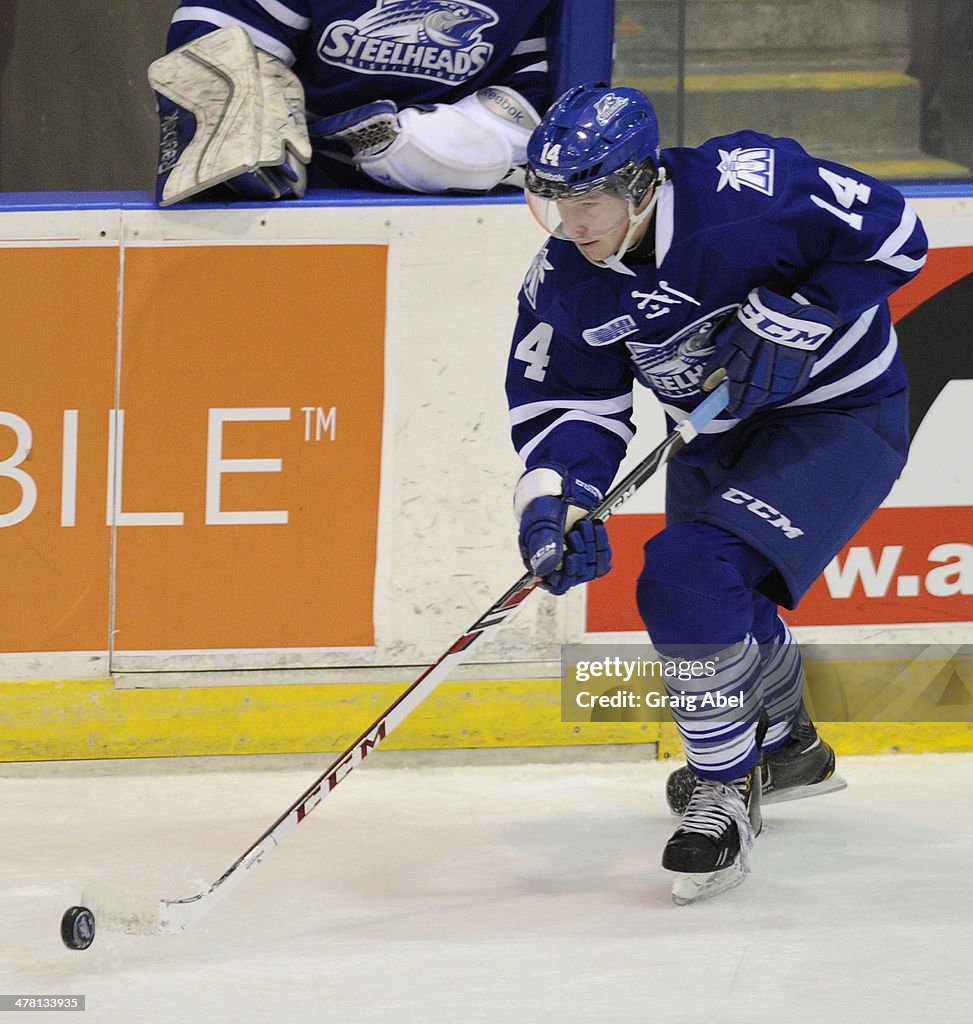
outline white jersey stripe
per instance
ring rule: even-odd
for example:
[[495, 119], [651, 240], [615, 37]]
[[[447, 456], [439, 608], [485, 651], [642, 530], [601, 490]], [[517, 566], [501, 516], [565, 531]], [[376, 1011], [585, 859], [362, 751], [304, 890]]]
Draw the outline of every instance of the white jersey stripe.
[[534, 52], [546, 52], [546, 40], [543, 36], [537, 38], [524, 40], [513, 49], [511, 56], [516, 56], [523, 53]]
[[256, 47], [265, 51], [278, 58], [290, 67], [296, 62], [296, 56], [292, 51], [278, 40], [229, 15], [211, 8], [193, 6], [178, 9], [173, 16], [172, 22], [187, 21], [199, 21], [212, 24], [216, 29], [238, 24], [245, 29]]
[[790, 408], [816, 404], [852, 392], [878, 377], [891, 365], [898, 347], [895, 331], [892, 329], [886, 346], [879, 355], [852, 373], [838, 380], [803, 395], [799, 398], [779, 407]]
[[828, 352], [816, 361], [810, 375], [812, 378], [848, 352], [864, 335], [868, 330], [879, 308], [875, 306], [867, 310], [849, 327], [845, 333]]
[[869, 261], [883, 262], [898, 269], [916, 273], [925, 263], [926, 259], [924, 254], [920, 259], [915, 259], [902, 255], [899, 251], [912, 235], [916, 227], [917, 217], [915, 211], [907, 204], [904, 209], [902, 217], [898, 226], [874, 255], [869, 257]]
[[633, 399], [630, 392], [611, 399], [586, 401], [574, 400], [576, 401], [549, 400], [525, 404], [511, 410], [510, 416], [512, 425], [518, 425], [548, 412], [574, 409], [581, 410], [594, 415], [609, 415], [632, 409]]
[[[725, 432], [731, 429], [741, 421], [737, 418], [730, 419], [714, 419], [697, 433], [704, 434], [716, 434]], [[687, 411], [661, 401], [659, 402], [664, 412], [674, 421], [678, 423], [686, 418]]]
[[881, 261], [889, 265], [907, 272], [917, 272], [925, 265], [926, 261], [925, 255], [919, 259], [914, 259], [901, 254], [889, 257]]
[[530, 441], [519, 450], [520, 457], [526, 462], [530, 455], [541, 442], [555, 429], [562, 424], [572, 421], [578, 421], [587, 422], [607, 430], [621, 438], [627, 446], [635, 433], [623, 424], [614, 420], [592, 415], [578, 410], [573, 410], [560, 417], [547, 427], [534, 436]]
[[309, 29], [311, 25], [310, 18], [302, 16], [293, 11], [278, 0], [257, 0], [258, 4], [273, 18], [288, 27], [303, 31]]
[[664, 260], [671, 246], [674, 233], [674, 194], [672, 182], [666, 180], [659, 186], [660, 190], [656, 213], [655, 241], [656, 245], [655, 265], [659, 267]]

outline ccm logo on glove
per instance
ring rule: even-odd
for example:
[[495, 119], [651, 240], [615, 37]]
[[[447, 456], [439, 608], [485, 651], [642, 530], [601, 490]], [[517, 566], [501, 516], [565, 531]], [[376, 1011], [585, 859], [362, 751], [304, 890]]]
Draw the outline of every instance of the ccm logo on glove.
[[715, 351], [702, 373], [702, 379], [707, 381], [718, 368], [725, 370], [729, 388], [728, 413], [743, 418], [766, 406], [783, 402], [800, 392], [809, 382], [817, 352], [838, 325], [836, 317], [827, 310], [778, 295], [765, 287], [752, 290], [734, 318], [716, 330], [713, 339]]
[[[752, 291], [738, 313], [738, 318], [748, 329], [759, 336], [775, 343], [809, 351], [817, 350], [833, 331], [834, 321], [817, 323], [800, 316], [789, 316], [781, 308], [772, 309], [758, 300], [759, 291]], [[814, 307], [801, 307], [794, 303], [789, 303], [797, 311], [812, 310]]]

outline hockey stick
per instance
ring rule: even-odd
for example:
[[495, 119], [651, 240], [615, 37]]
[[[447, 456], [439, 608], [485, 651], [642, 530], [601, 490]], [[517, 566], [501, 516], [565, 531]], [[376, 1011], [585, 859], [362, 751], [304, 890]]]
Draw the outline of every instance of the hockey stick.
[[[261, 861], [449, 675], [465, 659], [470, 649], [485, 636], [497, 631], [537, 586], [539, 579], [526, 573], [459, 638], [363, 733], [325, 771], [210, 887], [186, 899], [156, 900], [126, 894], [96, 883], [85, 887], [81, 903], [91, 911], [102, 929], [140, 934], [176, 933], [190, 928], [247, 876]], [[727, 384], [723, 383], [668, 435], [666, 439], [621, 480], [586, 518], [606, 521], [634, 494], [637, 489], [727, 406], [728, 398]]]

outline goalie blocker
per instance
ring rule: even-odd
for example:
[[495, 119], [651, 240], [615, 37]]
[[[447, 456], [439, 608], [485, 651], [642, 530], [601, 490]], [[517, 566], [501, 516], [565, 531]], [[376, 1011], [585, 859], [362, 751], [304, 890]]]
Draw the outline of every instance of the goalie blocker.
[[230, 26], [200, 37], [153, 62], [148, 69], [149, 81], [157, 96], [161, 134], [156, 196], [160, 206], [172, 205], [223, 183], [244, 197], [261, 200], [303, 195], [306, 189], [306, 165], [312, 157], [304, 112], [304, 88], [282, 61], [255, 47], [241, 26]]

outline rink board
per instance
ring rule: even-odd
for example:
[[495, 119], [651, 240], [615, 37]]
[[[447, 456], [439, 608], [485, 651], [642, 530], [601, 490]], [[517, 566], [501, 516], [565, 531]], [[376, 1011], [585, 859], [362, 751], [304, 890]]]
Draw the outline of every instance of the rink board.
[[[0, 762], [345, 751], [388, 709], [405, 689], [405, 684], [272, 684], [120, 689], [107, 679], [16, 682], [3, 684], [5, 729], [0, 736]], [[672, 721], [638, 721], [633, 714], [608, 710], [585, 722], [562, 721], [561, 679], [445, 681], [382, 745], [382, 750], [441, 750], [619, 745], [646, 746], [647, 756], [680, 757], [679, 739]], [[962, 663], [962, 706], [938, 706], [956, 699], [939, 688], [931, 699], [914, 699], [911, 694], [927, 691], [942, 662], [931, 662], [921, 668], [921, 679], [911, 686], [905, 707], [894, 708], [898, 721], [828, 721], [835, 708], [832, 673], [839, 673], [845, 682], [862, 681], [866, 673], [855, 663], [832, 665], [827, 672], [808, 665], [808, 703], [822, 733], [841, 754], [973, 751], [973, 721], [936, 721], [941, 717], [967, 717], [973, 702], [973, 657]]]
[[[340, 749], [496, 600], [521, 573], [508, 501], [521, 465], [510, 447], [502, 383], [519, 282], [543, 239], [517, 196], [484, 200], [325, 194], [275, 206], [216, 206], [160, 211], [141, 193], [98, 196], [8, 194], [0, 198], [0, 280], [13, 301], [1, 313], [9, 345], [0, 422], [0, 537], [7, 572], [0, 598], [2, 760]], [[918, 366], [926, 396], [911, 463], [875, 520], [839, 556], [794, 624], [801, 640], [881, 643], [968, 642], [973, 636], [973, 462], [955, 456], [969, 432], [973, 377], [962, 346], [944, 345], [973, 313], [965, 288], [973, 278], [973, 202], [960, 185], [905, 189], [924, 220], [933, 246], [929, 269], [895, 299], [902, 337], [921, 319], [931, 347]], [[617, 570], [594, 588], [556, 600], [538, 592], [499, 634], [475, 647], [461, 681], [448, 683], [387, 744], [393, 748], [651, 743], [668, 755], [666, 728], [650, 722], [567, 724], [559, 719], [557, 669], [563, 643], [641, 640], [633, 593], [641, 539], [658, 526], [664, 476], [659, 473], [616, 518]], [[967, 749], [964, 723], [910, 725], [835, 725], [847, 750]], [[664, 427], [657, 407], [640, 400], [633, 459], [656, 443]]]

